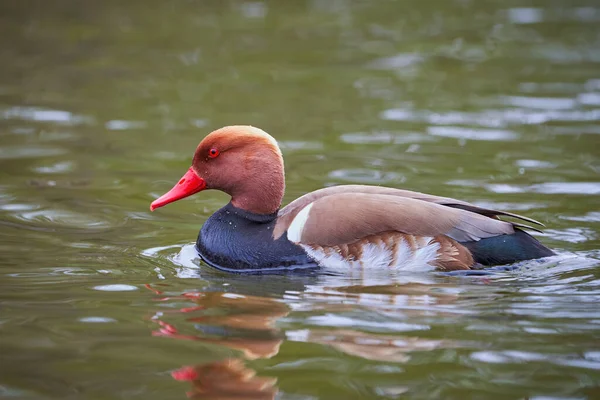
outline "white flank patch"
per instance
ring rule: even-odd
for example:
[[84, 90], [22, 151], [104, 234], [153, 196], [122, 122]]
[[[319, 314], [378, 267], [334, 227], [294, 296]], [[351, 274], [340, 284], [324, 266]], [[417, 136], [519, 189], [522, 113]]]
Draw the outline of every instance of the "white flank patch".
[[357, 262], [362, 265], [366, 268], [379, 268], [388, 267], [392, 260], [392, 252], [387, 249], [384, 245], [366, 244], [363, 248], [362, 257]]
[[302, 233], [305, 225], [308, 219], [310, 210], [313, 204], [314, 203], [310, 203], [310, 204], [303, 208], [294, 218], [288, 229], [288, 240], [298, 244], [301, 240]]
[[324, 251], [320, 250], [315, 250], [309, 246], [300, 244], [309, 256], [313, 259], [321, 266], [327, 268], [346, 271], [349, 268], [360, 266], [360, 263], [357, 261], [349, 261], [341, 257], [341, 255], [336, 252], [331, 252], [331, 255], [326, 255]]
[[401, 268], [404, 270], [408, 270], [417, 271], [427, 269], [429, 270], [434, 268], [430, 265], [438, 258], [438, 252], [440, 248], [440, 244], [436, 242], [432, 242], [433, 238], [427, 238], [426, 245], [420, 248], [415, 251], [412, 257], [408, 262], [405, 267], [401, 267], [401, 264], [397, 263], [397, 268]]
[[[301, 245], [308, 255], [316, 261], [321, 266], [327, 268], [346, 271], [350, 269], [358, 268], [367, 270], [370, 269], [393, 269], [405, 271], [426, 271], [434, 269], [432, 263], [437, 259], [440, 244], [436, 242], [432, 242], [433, 238], [427, 237], [421, 238], [424, 245], [415, 251], [411, 250], [408, 244], [404, 239], [400, 239], [401, 242], [397, 245], [395, 257], [394, 258], [391, 249], [384, 245], [366, 244], [363, 250], [361, 259], [352, 261], [343, 258], [339, 253], [332, 251], [328, 255], [322, 250], [316, 250], [306, 245]], [[291, 225], [293, 225], [301, 214], [299, 213]], [[306, 220], [304, 219], [301, 227], [302, 229]], [[395, 258], [394, 264], [390, 265], [391, 261]], [[291, 230], [291, 226], [288, 232], [288, 237]]]

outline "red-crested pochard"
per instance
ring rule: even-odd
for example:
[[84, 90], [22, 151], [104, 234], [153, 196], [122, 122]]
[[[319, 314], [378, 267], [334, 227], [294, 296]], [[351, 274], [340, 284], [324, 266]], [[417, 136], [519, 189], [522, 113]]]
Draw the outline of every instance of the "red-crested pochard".
[[511, 217], [539, 225], [538, 221], [511, 213], [482, 208], [459, 200], [386, 187], [359, 185], [346, 185], [324, 188], [306, 194], [280, 209], [285, 189], [284, 164], [280, 149], [275, 139], [261, 129], [249, 126], [228, 126], [215, 131], [204, 138], [196, 149], [191, 167], [173, 188], [150, 205], [152, 210], [206, 189], [221, 190], [231, 196], [231, 201], [211, 216], [201, 228], [197, 242], [197, 249], [201, 258], [212, 267], [234, 272], [252, 272], [284, 269], [288, 270], [318, 266], [328, 268], [388, 268], [412, 270], [424, 270], [434, 268], [445, 271], [470, 269], [477, 266], [499, 265], [554, 255], [552, 251], [521, 229], [530, 227], [517, 223], [500, 220], [498, 216]]

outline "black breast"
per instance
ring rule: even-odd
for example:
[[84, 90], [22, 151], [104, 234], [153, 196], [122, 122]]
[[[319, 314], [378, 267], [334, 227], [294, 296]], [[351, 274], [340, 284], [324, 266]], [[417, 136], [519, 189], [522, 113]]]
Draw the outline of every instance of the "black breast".
[[316, 267], [316, 263], [308, 257], [302, 248], [289, 241], [286, 233], [277, 240], [273, 240], [272, 233], [276, 222], [277, 214], [263, 215], [250, 213], [235, 207], [230, 203], [211, 216], [202, 227], [199, 234], [196, 246], [200, 256], [206, 263], [213, 267], [231, 272], [245, 273], [250, 272], [265, 272], [281, 270], [303, 269]]

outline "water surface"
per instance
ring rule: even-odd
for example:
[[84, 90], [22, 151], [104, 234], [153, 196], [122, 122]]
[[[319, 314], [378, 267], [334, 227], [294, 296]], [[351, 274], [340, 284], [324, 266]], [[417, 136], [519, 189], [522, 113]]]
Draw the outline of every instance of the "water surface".
[[[185, 398], [316, 399], [356, 398], [591, 399], [600, 397], [600, 201], [600, 9], [595, 1], [403, 1], [318, 0], [289, 2], [198, 1], [92, 2], [32, 0], [0, 3], [0, 396], [9, 398], [146, 399]], [[527, 215], [548, 225], [540, 240], [560, 253], [555, 259], [524, 263], [483, 276], [428, 274], [357, 274], [345, 276], [236, 276], [213, 271], [196, 259], [192, 244], [203, 221], [229, 199], [221, 193], [205, 192], [150, 214], [149, 203], [170, 188], [188, 167], [195, 145], [211, 130], [230, 124], [252, 124], [267, 130], [279, 140], [287, 163], [287, 202], [313, 189], [344, 183], [376, 184], [434, 193]]]

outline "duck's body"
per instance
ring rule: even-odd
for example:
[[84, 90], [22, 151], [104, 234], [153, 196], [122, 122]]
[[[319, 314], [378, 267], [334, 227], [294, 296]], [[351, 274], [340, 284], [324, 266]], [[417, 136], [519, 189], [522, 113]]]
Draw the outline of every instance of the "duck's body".
[[200, 256], [213, 267], [236, 272], [287, 270], [318, 266], [336, 270], [352, 268], [390, 268], [414, 271], [435, 268], [442, 270], [470, 269], [478, 265], [496, 265], [549, 256], [555, 254], [522, 230], [524, 225], [500, 220], [497, 216], [507, 216], [538, 224], [535, 220], [513, 214], [481, 208], [463, 201], [404, 190], [374, 186], [348, 185], [325, 188], [306, 194], [279, 210], [284, 190], [283, 158], [275, 140], [260, 129], [244, 126], [221, 128], [207, 136], [197, 148], [192, 167], [172, 190], [152, 203], [151, 210], [210, 187], [222, 190], [232, 195], [232, 201], [209, 218], [200, 231], [196, 245]]

